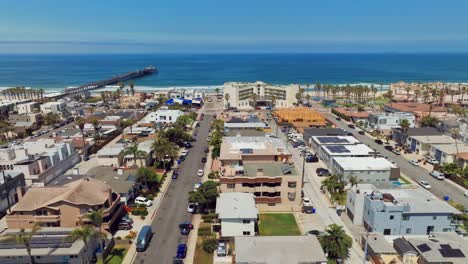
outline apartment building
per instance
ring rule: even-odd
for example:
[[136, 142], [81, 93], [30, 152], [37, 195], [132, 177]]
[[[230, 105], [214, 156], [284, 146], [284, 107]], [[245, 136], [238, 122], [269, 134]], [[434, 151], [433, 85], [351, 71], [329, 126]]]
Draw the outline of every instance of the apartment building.
[[411, 150], [412, 151], [416, 153], [421, 155], [425, 155], [429, 153], [432, 145], [447, 145], [454, 144], [455, 140], [451, 137], [446, 135], [434, 135], [430, 136], [409, 136], [407, 140], [409, 146]]
[[59, 102], [48, 102], [40, 105], [40, 109], [43, 114], [54, 113], [61, 115], [65, 110], [66, 106], [66, 102], [62, 101], [57, 101]]
[[161, 108], [156, 111], [148, 113], [139, 123], [150, 123], [154, 124], [157, 123], [172, 124], [176, 122], [178, 118], [184, 114], [185, 113], [180, 110], [173, 110]]
[[317, 153], [317, 154], [329, 168], [333, 167], [333, 159], [337, 157], [369, 157], [375, 155], [375, 150], [371, 149], [371, 148], [364, 144], [356, 144], [350, 145], [336, 144], [330, 145], [324, 144], [326, 145], [321, 145]]
[[291, 154], [286, 148], [285, 142], [277, 138], [261, 137], [224, 137], [221, 146], [221, 151], [220, 156], [221, 168], [220, 189], [222, 193], [231, 192], [245, 192], [254, 194], [257, 205], [260, 210], [269, 211], [300, 210], [301, 196], [300, 197], [301, 185], [301, 177], [291, 162]]
[[439, 164], [448, 163], [453, 163], [457, 162], [457, 154], [468, 152], [468, 143], [462, 142], [457, 142], [457, 144], [439, 144], [431, 145], [430, 150], [430, 156], [435, 158], [439, 163]]
[[241, 236], [256, 236], [255, 228], [258, 218], [258, 210], [255, 203], [255, 196], [250, 193], [242, 193], [232, 192], [230, 193], [221, 193], [216, 204], [216, 212], [221, 223], [221, 230], [220, 235], [224, 238], [231, 238]]
[[[254, 83], [238, 82], [229, 82], [224, 84], [223, 94], [224, 106], [225, 109], [231, 108], [244, 109], [252, 109], [258, 107], [271, 107], [273, 106], [277, 108], [287, 107], [291, 107], [298, 102], [296, 95], [299, 91], [299, 85], [289, 85], [285, 86], [273, 85], [258, 81]], [[225, 99], [229, 97], [229, 101]]]
[[17, 110], [18, 114], [29, 114], [37, 112], [40, 110], [40, 104], [37, 102], [29, 102], [25, 103], [17, 104]]
[[21, 190], [20, 189], [25, 187], [25, 181], [23, 173], [17, 173], [11, 172], [6, 174], [5, 179], [7, 180], [5, 184], [4, 178], [0, 175], [0, 193], [2, 194], [0, 197], [0, 218], [7, 214], [8, 208], [16, 204], [18, 200], [18, 196], [17, 192]]
[[374, 157], [334, 157], [332, 160], [332, 164], [331, 171], [335, 174], [340, 176], [343, 180], [348, 181], [350, 177], [356, 177], [361, 182], [396, 181], [400, 176], [400, 172], [399, 168], [384, 158]]
[[384, 132], [390, 133], [391, 129], [396, 128], [401, 128], [400, 123], [401, 125], [402, 120], [407, 120], [411, 128], [415, 127], [416, 122], [415, 117], [412, 113], [400, 112], [393, 113], [371, 113], [368, 118], [369, 122], [368, 121], [368, 126], [372, 129]]
[[71, 228], [79, 226], [90, 221], [85, 217], [89, 211], [103, 209], [105, 210], [103, 228], [109, 230], [112, 226], [121, 216], [123, 209], [120, 202], [120, 195], [116, 193], [106, 184], [100, 181], [90, 178], [84, 178], [66, 184], [47, 187], [32, 187], [23, 195], [19, 195], [19, 200], [17, 204], [6, 217], [6, 221], [9, 229], [31, 228], [36, 222], [45, 227], [60, 227]]
[[277, 117], [279, 123], [286, 123], [290, 124], [295, 128], [302, 134], [306, 128], [317, 127], [325, 127], [327, 124], [327, 122], [323, 115], [315, 110], [307, 107], [294, 107], [290, 108], [277, 109], [273, 112], [274, 116]]
[[436, 197], [429, 192], [419, 187], [412, 189], [393, 188], [389, 189], [377, 189], [374, 185], [364, 184], [358, 184], [358, 186], [349, 190], [346, 205], [348, 215], [354, 223], [362, 223], [368, 231], [376, 232], [380, 232], [386, 235], [426, 235], [435, 232], [454, 232], [456, 225], [453, 217], [460, 212], [450, 205]]
[[26, 185], [43, 186], [53, 180], [67, 170], [72, 167], [80, 161], [80, 157], [70, 143], [60, 142], [55, 143], [54, 139], [40, 139], [36, 141], [27, 142], [17, 145], [13, 145], [6, 148], [0, 149], [0, 165], [5, 166], [5, 172], [20, 172], [24, 174]]

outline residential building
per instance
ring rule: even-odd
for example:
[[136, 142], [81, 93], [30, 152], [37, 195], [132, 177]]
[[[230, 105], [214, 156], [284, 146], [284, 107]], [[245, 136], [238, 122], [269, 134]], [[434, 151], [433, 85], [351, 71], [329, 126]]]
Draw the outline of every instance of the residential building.
[[418, 253], [413, 247], [410, 243], [403, 238], [397, 238], [393, 240], [393, 246], [399, 255], [400, 259], [403, 264], [418, 264]]
[[460, 264], [468, 263], [468, 246], [465, 239], [460, 237], [455, 233], [439, 233], [435, 232], [428, 237], [415, 237], [405, 236], [403, 237], [417, 252], [419, 256], [418, 263], [429, 264], [441, 263]]
[[391, 102], [393, 103], [388, 103], [384, 105], [384, 111], [387, 112], [392, 113], [401, 112], [412, 113], [415, 117], [417, 124], [421, 119], [421, 118], [430, 114], [446, 113], [446, 108], [442, 107], [437, 107], [430, 104], [414, 103], [409, 102], [403, 103], [395, 103]]
[[372, 156], [377, 152], [364, 144], [343, 145], [337, 144], [331, 145], [321, 145], [319, 149], [316, 149], [316, 152], [319, 158], [322, 159], [325, 164], [329, 167], [333, 167], [333, 158], [338, 157], [368, 157]]
[[221, 229], [220, 236], [224, 238], [229, 238], [243, 236], [255, 236], [256, 234], [255, 230], [258, 219], [258, 210], [255, 204], [255, 198], [253, 194], [249, 193], [243, 193], [234, 192], [230, 193], [221, 193], [216, 202], [216, 213], [221, 223]]
[[8, 120], [9, 123], [11, 124], [15, 124], [18, 122], [30, 122], [41, 125], [44, 117], [39, 113], [29, 113], [27, 114], [10, 114]]
[[333, 174], [339, 175], [344, 181], [349, 181], [350, 177], [356, 177], [361, 182], [391, 181], [397, 181], [400, 176], [400, 169], [385, 158], [373, 157], [334, 157], [332, 160], [331, 170]]
[[308, 142], [310, 146], [314, 149], [318, 150], [321, 146], [326, 145], [350, 145], [361, 144], [359, 140], [352, 136], [344, 135], [343, 136], [339, 135], [340, 136], [309, 136], [308, 138]]
[[365, 250], [366, 243], [367, 241], [367, 253], [371, 260], [371, 263], [380, 264], [402, 264], [399, 258], [399, 255], [393, 246], [386, 239], [381, 233], [377, 232], [373, 232], [361, 236], [361, 245], [363, 250]]
[[347, 121], [350, 121], [356, 124], [361, 123], [365, 126], [367, 125], [368, 120], [369, 116], [369, 112], [365, 111], [359, 111], [347, 108], [332, 108], [332, 113], [343, 119]]
[[[468, 120], [466, 119], [460, 119], [459, 121], [459, 125], [458, 132], [459, 130], [460, 139], [465, 142], [468, 142]], [[467, 99], [468, 101], [468, 96]]]
[[358, 186], [349, 190], [346, 205], [348, 215], [354, 223], [361, 222], [361, 220], [356, 218], [362, 217], [362, 223], [367, 230], [373, 232], [380, 232], [386, 235], [420, 235], [429, 234], [435, 232], [453, 232], [456, 226], [452, 216], [461, 213], [449, 204], [441, 200], [420, 187], [412, 189], [395, 188], [387, 189], [378, 189], [374, 185], [364, 184], [358, 184]]
[[126, 108], [138, 108], [140, 107], [140, 103], [144, 102], [145, 98], [145, 93], [140, 93], [138, 92], [133, 94], [124, 95], [120, 98], [120, 102], [119, 103], [121, 107]]
[[67, 170], [72, 167], [80, 161], [80, 157], [70, 143], [62, 142], [55, 142], [54, 139], [40, 139], [36, 141], [28, 141], [18, 145], [14, 145], [7, 148], [0, 149], [0, 165], [5, 165], [7, 169], [6, 172], [22, 172], [25, 177], [26, 185], [43, 186], [53, 180]]
[[313, 144], [312, 143], [311, 141], [311, 137], [316, 136], [346, 136], [350, 135], [350, 133], [343, 129], [339, 128], [305, 128], [303, 134], [303, 138], [305, 142], [309, 145]]
[[267, 122], [262, 122], [264, 121], [259, 120], [258, 116], [254, 115], [250, 115], [243, 118], [238, 118], [234, 117], [229, 120], [224, 122], [224, 128], [225, 132], [231, 132], [250, 131], [254, 131], [263, 130], [269, 128], [269, 126]]
[[456, 157], [456, 163], [463, 169], [467, 167], [468, 165], [468, 151], [467, 152], [463, 152], [457, 154], [459, 155]]
[[107, 145], [101, 149], [97, 152], [98, 165], [100, 166], [104, 166], [119, 167], [122, 165], [123, 156], [123, 152], [127, 145], [128, 144], [120, 143], [116, 143], [111, 145]]
[[[91, 239], [85, 244], [82, 240], [78, 239], [74, 241], [68, 241], [67, 238], [73, 230], [73, 228], [43, 228], [32, 236], [30, 243], [31, 251], [30, 253], [35, 263], [58, 263], [77, 264], [86, 263], [88, 259], [92, 259], [95, 251], [98, 247], [98, 243], [96, 239]], [[20, 230], [8, 229], [0, 235], [0, 263], [17, 264], [22, 264], [29, 263], [29, 255], [24, 245], [13, 240], [5, 239], [1, 238], [13, 237], [18, 234]]]
[[40, 109], [43, 114], [53, 113], [61, 115], [65, 110], [66, 106], [66, 102], [62, 101], [55, 101], [53, 102], [48, 102], [40, 105]]
[[126, 167], [150, 167], [153, 165], [154, 161], [152, 146], [154, 142], [154, 140], [148, 140], [137, 143], [138, 147], [138, 150], [146, 153], [146, 157], [138, 157], [137, 155], [137, 160], [135, 160], [135, 158], [133, 154], [129, 154], [123, 157], [123, 165], [124, 163]]
[[418, 128], [414, 127], [416, 128], [409, 128], [405, 135], [401, 129], [402, 128], [396, 128], [392, 129], [392, 140], [393, 140], [399, 144], [411, 146], [411, 142], [408, 139], [413, 136], [438, 136], [443, 134], [436, 129], [437, 128], [429, 127], [422, 127]]
[[4, 180], [3, 175], [0, 174], [0, 193], [2, 194], [0, 198], [0, 218], [7, 214], [8, 208], [14, 206], [18, 200], [18, 196], [17, 192], [24, 188], [26, 183], [25, 184], [24, 173], [19, 173], [11, 172], [5, 175], [5, 179], [8, 181], [6, 185]]
[[278, 119], [278, 123], [288, 123], [295, 127], [302, 134], [306, 128], [315, 127], [324, 127], [327, 125], [327, 121], [322, 114], [316, 111], [311, 108], [303, 107], [295, 107], [289, 108], [279, 109], [275, 110], [273, 114]]
[[40, 104], [37, 102], [29, 102], [27, 103], [17, 104], [17, 110], [18, 114], [29, 114], [38, 112], [40, 109]]
[[430, 156], [435, 158], [440, 164], [447, 163], [452, 163], [456, 162], [456, 157], [457, 153], [461, 153], [468, 152], [468, 143], [460, 142], [455, 143], [457, 144], [441, 144], [431, 145], [430, 152]]
[[277, 138], [263, 137], [224, 137], [221, 146], [220, 156], [221, 168], [220, 188], [221, 192], [246, 192], [254, 194], [257, 205], [260, 210], [273, 211], [300, 210], [300, 205], [301, 177], [290, 163], [291, 154], [286, 148], [285, 142]]
[[140, 119], [140, 123], [149, 123], [156, 124], [154, 123], [172, 124], [176, 122], [178, 118], [184, 114], [181, 110], [173, 110], [161, 108], [154, 112], [151, 112], [146, 115], [141, 121]]
[[89, 211], [95, 210], [104, 209], [104, 220], [102, 228], [109, 231], [113, 224], [119, 220], [123, 212], [123, 208], [120, 202], [120, 195], [116, 193], [106, 184], [100, 181], [90, 178], [84, 178], [62, 185], [46, 187], [31, 187], [24, 195], [19, 195], [19, 200], [17, 204], [6, 217], [6, 222], [9, 229], [31, 228], [36, 222], [45, 227], [61, 227], [74, 228], [90, 221], [86, 216]]
[[412, 113], [400, 112], [396, 112], [394, 113], [370, 113], [368, 120], [369, 120], [368, 125], [370, 129], [381, 131], [381, 132], [390, 134], [391, 129], [400, 128], [400, 125], [403, 120], [407, 120], [410, 128], [415, 127], [415, 117]]
[[451, 137], [446, 135], [435, 135], [433, 136], [409, 136], [407, 140], [407, 143], [411, 151], [412, 151], [418, 154], [423, 155], [429, 154], [432, 145], [447, 145], [454, 144], [455, 140]]
[[[224, 84], [223, 94], [224, 108], [251, 109], [258, 107], [270, 107], [274, 106], [276, 108], [291, 107], [297, 103], [296, 95], [299, 91], [299, 85], [291, 85], [285, 86], [273, 85], [258, 81], [254, 83], [234, 82], [229, 82]], [[229, 96], [229, 100], [224, 99]]]
[[245, 237], [235, 237], [235, 263], [240, 264], [252, 264], [256, 263], [269, 264], [285, 263], [292, 264], [327, 264], [327, 259], [316, 236], [269, 236]]

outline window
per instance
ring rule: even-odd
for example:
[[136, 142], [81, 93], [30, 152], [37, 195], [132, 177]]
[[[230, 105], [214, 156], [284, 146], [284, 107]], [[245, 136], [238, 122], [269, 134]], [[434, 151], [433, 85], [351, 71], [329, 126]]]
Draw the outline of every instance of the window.
[[410, 219], [410, 216], [408, 215], [403, 215], [402, 218], [402, 220], [407, 221], [411, 220]]
[[443, 228], [443, 232], [451, 232], [452, 229], [450, 228]]
[[391, 229], [384, 229], [384, 235], [390, 235], [391, 233]]
[[394, 219], [394, 215], [390, 215], [389, 219], [390, 217], [390, 220], [392, 220]]
[[228, 183], [227, 185], [227, 189], [228, 188], [232, 189], [235, 188], [235, 184], [233, 183]]
[[433, 216], [433, 220], [437, 220], [437, 216]]
[[249, 235], [252, 233], [249, 231], [243, 231], [243, 235]]
[[296, 182], [288, 182], [288, 187], [291, 188], [295, 188], [297, 184]]
[[406, 234], [411, 234], [412, 230], [411, 228], [407, 228], [406, 230]]
[[246, 219], [244, 219], [243, 222], [243, 224], [250, 224], [250, 220]]

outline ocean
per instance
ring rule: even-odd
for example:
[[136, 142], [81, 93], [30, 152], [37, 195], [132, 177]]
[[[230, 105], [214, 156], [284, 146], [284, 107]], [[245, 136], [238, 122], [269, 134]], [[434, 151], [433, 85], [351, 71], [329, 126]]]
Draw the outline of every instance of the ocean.
[[413, 82], [422, 81], [468, 82], [468, 54], [389, 54], [171, 54], [149, 55], [0, 55], [0, 87], [23, 86], [43, 89], [49, 92], [58, 91], [70, 86], [76, 86], [153, 65], [158, 68], [159, 74], [135, 80], [135, 87], [148, 90], [171, 87], [195, 87], [212, 89], [230, 81], [252, 82], [257, 80], [277, 84], [288, 84], [293, 83], [304, 84], [317, 82], [331, 84], [376, 84], [403, 81]]

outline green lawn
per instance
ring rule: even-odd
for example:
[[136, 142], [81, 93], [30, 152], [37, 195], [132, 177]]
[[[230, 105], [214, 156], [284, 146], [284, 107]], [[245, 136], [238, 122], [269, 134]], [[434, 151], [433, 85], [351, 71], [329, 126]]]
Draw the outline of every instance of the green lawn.
[[[127, 247], [115, 246], [107, 257], [105, 261], [105, 264], [120, 264], [123, 262], [123, 258], [124, 260], [128, 248]], [[101, 263], [103, 262], [99, 262], [97, 263]]]
[[267, 214], [260, 214], [259, 230], [260, 236], [289, 236], [300, 235], [300, 232], [293, 214], [287, 213], [269, 213]]
[[404, 177], [400, 177], [399, 180], [401, 182], [403, 183], [401, 184], [410, 184], [410, 182], [406, 179]]
[[195, 251], [194, 262], [192, 263], [197, 264], [212, 264], [213, 262], [213, 254], [210, 254], [204, 251], [203, 246], [203, 238], [199, 237], [198, 237]]

